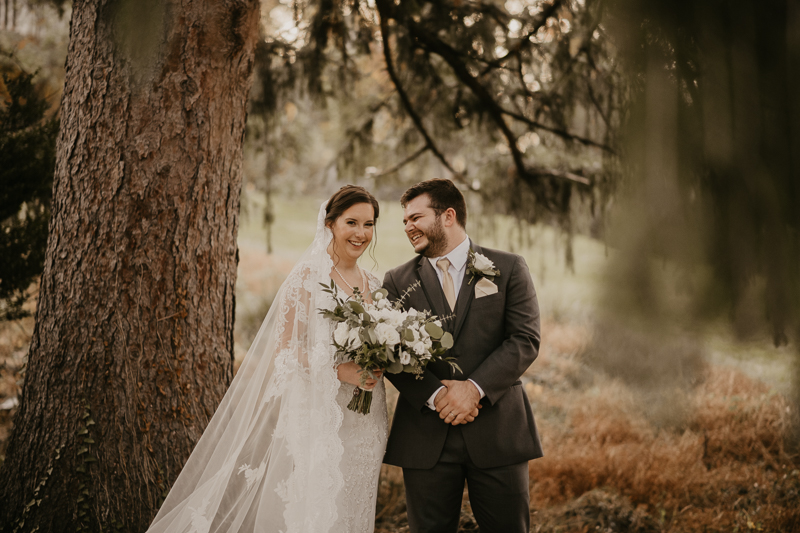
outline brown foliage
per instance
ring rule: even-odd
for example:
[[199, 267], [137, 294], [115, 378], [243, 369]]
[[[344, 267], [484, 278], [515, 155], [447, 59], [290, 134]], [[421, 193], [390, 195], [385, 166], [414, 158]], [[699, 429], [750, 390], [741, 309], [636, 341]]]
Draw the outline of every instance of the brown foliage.
[[[536, 522], [547, 532], [558, 524], [567, 531], [581, 531], [583, 526], [602, 525], [587, 519], [575, 525], [575, 506], [585, 494], [601, 489], [605, 498], [649, 515], [662, 531], [726, 531], [731, 530], [800, 531], [800, 512], [797, 508], [800, 486], [797, 457], [791, 456], [783, 446], [789, 430], [789, 406], [786, 399], [735, 370], [715, 367], [707, 368], [702, 382], [690, 393], [684, 393], [688, 409], [683, 431], [659, 430], [647, 419], [646, 395], [619, 382], [597, 374], [593, 385], [579, 392], [550, 393], [545, 386], [534, 404], [557, 405], [565, 412], [561, 420], [551, 417], [542, 423], [546, 457], [530, 463], [532, 507], [542, 514]], [[582, 366], [568, 355], [561, 354], [559, 364], [564, 374], [574, 373]], [[650, 529], [632, 526], [618, 531], [646, 531]], [[554, 361], [543, 360], [541, 366], [554, 367]]]

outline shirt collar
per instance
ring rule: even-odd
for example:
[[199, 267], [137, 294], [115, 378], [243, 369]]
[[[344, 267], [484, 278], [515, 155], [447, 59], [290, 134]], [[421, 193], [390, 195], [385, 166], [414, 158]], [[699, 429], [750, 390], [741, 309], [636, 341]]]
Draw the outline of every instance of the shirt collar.
[[458, 271], [462, 270], [467, 261], [469, 249], [470, 249], [470, 241], [468, 236], [465, 236], [464, 240], [446, 255], [444, 256], [433, 258], [428, 258], [434, 268], [436, 268], [437, 261], [445, 257], [449, 260], [451, 265]]

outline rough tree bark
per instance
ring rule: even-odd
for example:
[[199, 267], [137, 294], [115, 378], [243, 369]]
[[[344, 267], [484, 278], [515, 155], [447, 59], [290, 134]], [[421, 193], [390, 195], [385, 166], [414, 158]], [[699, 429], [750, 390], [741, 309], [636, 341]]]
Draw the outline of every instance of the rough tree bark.
[[257, 0], [80, 0], [74, 1], [48, 248], [23, 395], [3, 468], [0, 490], [0, 531], [144, 531], [232, 379], [234, 296], [243, 135], [259, 13]]

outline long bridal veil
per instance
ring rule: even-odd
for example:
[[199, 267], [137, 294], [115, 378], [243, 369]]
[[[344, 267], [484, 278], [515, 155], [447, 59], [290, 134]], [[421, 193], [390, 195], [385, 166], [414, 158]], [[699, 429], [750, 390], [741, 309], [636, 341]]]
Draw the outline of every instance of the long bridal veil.
[[322, 292], [319, 283], [329, 283], [332, 263], [326, 249], [333, 236], [324, 223], [325, 203], [318, 213], [315, 239], [282, 286], [235, 378], [147, 532], [210, 532], [325, 533], [337, 519], [335, 500], [343, 484], [340, 462], [344, 450], [338, 433], [343, 414], [335, 401], [339, 383], [333, 370], [333, 353], [330, 347], [330, 326], [316, 310], [333, 306], [330, 296]]

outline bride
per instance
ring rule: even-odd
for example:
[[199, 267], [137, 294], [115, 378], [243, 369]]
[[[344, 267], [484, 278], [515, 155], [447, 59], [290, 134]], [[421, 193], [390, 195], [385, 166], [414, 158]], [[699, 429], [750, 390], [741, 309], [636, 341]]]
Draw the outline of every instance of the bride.
[[332, 196], [319, 210], [315, 239], [281, 287], [272, 306], [229, 389], [147, 532], [181, 532], [349, 533], [373, 531], [378, 479], [387, 436], [387, 421], [384, 386], [379, 374], [367, 381], [367, 388], [373, 390], [373, 410], [366, 416], [346, 409], [363, 370], [352, 362], [336, 361], [331, 341], [332, 325], [317, 310], [334, 306], [333, 298], [320, 289], [333, 278], [340, 292], [350, 297], [355, 289], [367, 294], [380, 287], [379, 280], [356, 264], [371, 241], [380, 206], [374, 197], [363, 187], [345, 186]]

